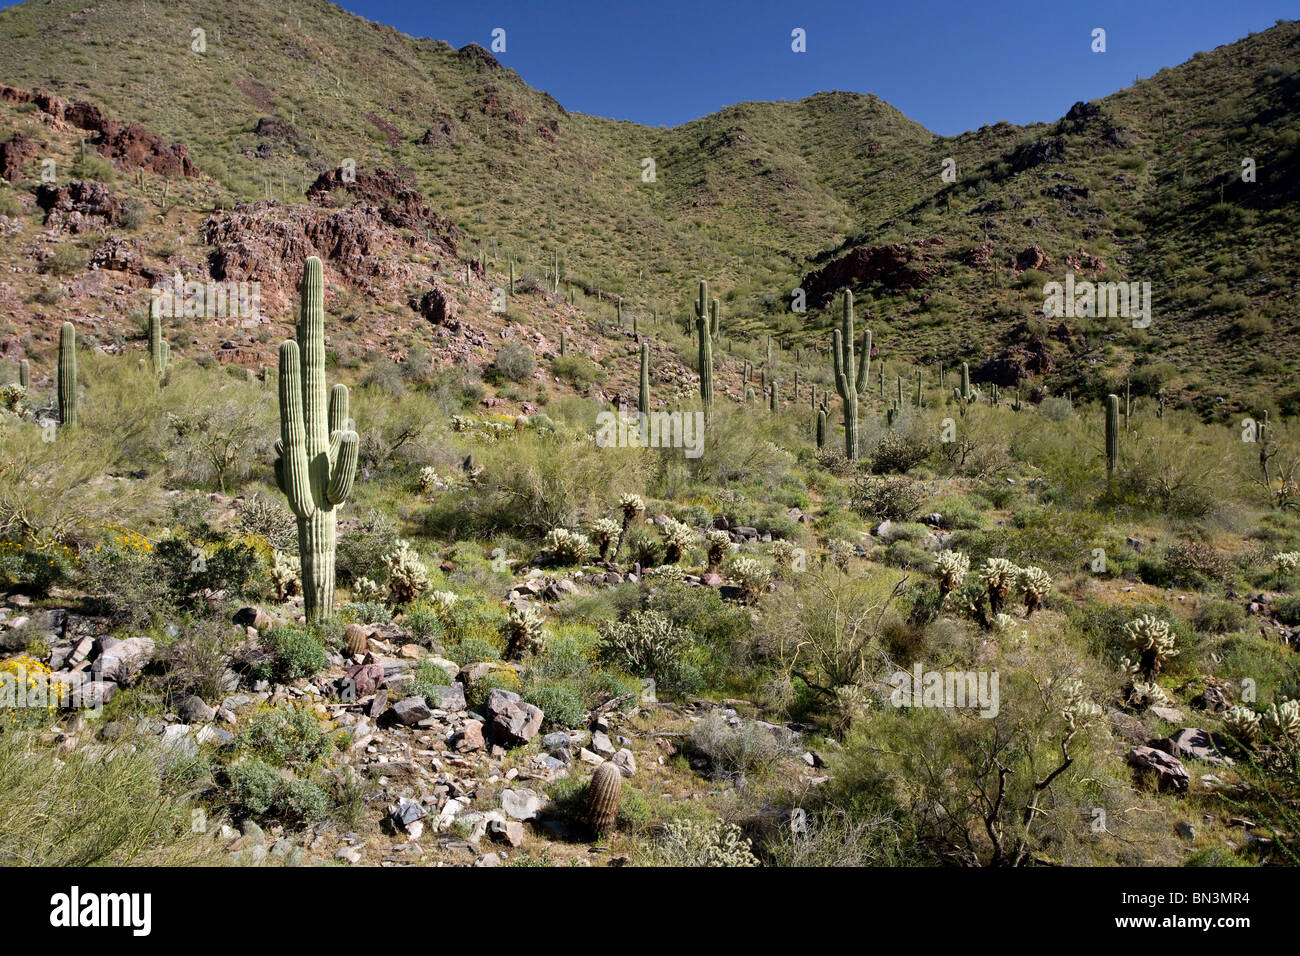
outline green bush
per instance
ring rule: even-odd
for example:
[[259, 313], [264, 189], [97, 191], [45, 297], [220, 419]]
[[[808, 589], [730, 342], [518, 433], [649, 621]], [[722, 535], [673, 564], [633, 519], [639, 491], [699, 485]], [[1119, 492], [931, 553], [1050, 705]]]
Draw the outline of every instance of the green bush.
[[270, 656], [270, 660], [257, 669], [256, 676], [265, 679], [273, 679], [283, 682], [314, 675], [328, 664], [328, 651], [319, 636], [311, 630], [284, 626], [270, 628], [260, 636], [261, 648]]
[[1209, 600], [1198, 609], [1194, 617], [1194, 626], [1199, 631], [1219, 634], [1232, 632], [1238, 630], [1244, 622], [1245, 615], [1243, 609], [1236, 603], [1218, 600]]
[[578, 692], [569, 683], [542, 684], [531, 688], [526, 688], [521, 696], [528, 702], [540, 708], [545, 716], [544, 723], [545, 729], [570, 729], [582, 726], [586, 716], [587, 710]]
[[333, 750], [332, 740], [322, 731], [317, 717], [308, 710], [290, 706], [261, 709], [255, 712], [248, 725], [237, 737], [236, 744], [240, 750], [250, 752], [279, 765], [298, 767], [311, 766]]
[[536, 364], [532, 351], [521, 342], [511, 341], [504, 344], [497, 352], [491, 370], [509, 381], [519, 383], [531, 379], [535, 372]]

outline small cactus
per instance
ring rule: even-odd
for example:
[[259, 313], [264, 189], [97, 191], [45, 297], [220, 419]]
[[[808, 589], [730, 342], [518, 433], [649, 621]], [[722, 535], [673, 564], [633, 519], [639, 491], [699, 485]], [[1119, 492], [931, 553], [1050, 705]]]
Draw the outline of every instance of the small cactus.
[[587, 536], [558, 526], [549, 531], [542, 546], [549, 552], [556, 563], [567, 565], [582, 565], [590, 555], [592, 550], [591, 541]]
[[716, 570], [722, 563], [726, 555], [735, 548], [729, 533], [718, 529], [707, 531], [704, 536], [707, 552], [707, 566], [710, 571]]
[[30, 365], [28, 359], [22, 359], [19, 363], [19, 384], [25, 389], [30, 388]]
[[1113, 479], [1118, 464], [1119, 448], [1119, 399], [1117, 395], [1111, 394], [1106, 397], [1105, 430], [1105, 441], [1107, 464], [1107, 478], [1108, 482]]
[[1136, 665], [1126, 663], [1126, 667], [1133, 669], [1137, 675], [1148, 681], [1154, 680], [1168, 661], [1179, 654], [1175, 646], [1175, 638], [1167, 622], [1150, 615], [1143, 615], [1125, 626], [1125, 632], [1138, 658]]
[[669, 518], [663, 528], [666, 546], [665, 559], [665, 564], [676, 564], [682, 560], [694, 538], [694, 534], [691, 528], [682, 522]]
[[934, 569], [936, 574], [939, 578], [939, 586], [941, 599], [962, 585], [970, 568], [969, 558], [962, 552], [946, 550], [936, 555]]
[[622, 771], [611, 761], [606, 761], [597, 767], [587, 788], [586, 805], [587, 822], [596, 835], [601, 835], [612, 829], [617, 819], [622, 795]]
[[1248, 708], [1241, 706], [1234, 706], [1225, 713], [1223, 719], [1224, 731], [1244, 749], [1250, 749], [1259, 737], [1261, 730], [1261, 719], [1259, 714]]
[[1276, 702], [1272, 703], [1262, 716], [1261, 725], [1264, 734], [1272, 741], [1280, 746], [1293, 747], [1300, 743], [1300, 700], [1284, 700], [1280, 705]]
[[428, 572], [419, 556], [405, 540], [398, 540], [395, 550], [384, 559], [390, 574], [389, 587], [389, 600], [393, 606], [398, 607], [411, 603], [429, 588]]
[[599, 558], [602, 562], [608, 558], [610, 549], [619, 539], [621, 532], [620, 524], [615, 520], [608, 518], [601, 518], [592, 523], [591, 536], [597, 546]]
[[348, 655], [353, 658], [363, 658], [368, 650], [366, 629], [360, 624], [355, 622], [348, 625], [344, 633], [344, 639]]
[[988, 593], [990, 608], [994, 615], [1001, 614], [1007, 598], [1018, 577], [1019, 569], [1006, 558], [988, 558], [980, 571], [980, 578]]

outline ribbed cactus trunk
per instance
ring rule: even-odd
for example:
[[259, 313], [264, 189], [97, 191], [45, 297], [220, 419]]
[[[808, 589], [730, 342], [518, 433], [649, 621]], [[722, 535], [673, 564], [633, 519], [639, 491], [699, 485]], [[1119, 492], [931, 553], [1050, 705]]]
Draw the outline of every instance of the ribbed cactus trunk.
[[[846, 456], [850, 461], [858, 458], [858, 384], [860, 368], [856, 364], [853, 345], [854, 329], [852, 292], [847, 289], [844, 294], [841, 328], [833, 330], [832, 343], [833, 371], [837, 390], [841, 398], [844, 410], [845, 444]], [[864, 336], [864, 344], [870, 340]]]
[[649, 376], [650, 354], [650, 348], [648, 343], [642, 343], [640, 350], [640, 368], [638, 410], [644, 414], [648, 414], [650, 410], [650, 381]]
[[349, 394], [346, 385], [335, 385], [326, 402], [323, 290], [323, 272], [320, 260], [313, 256], [305, 262], [296, 340], [281, 344], [279, 384], [281, 438], [277, 443], [276, 480], [297, 520], [305, 609], [308, 621], [318, 621], [331, 616], [334, 595], [337, 506], [348, 500], [357, 466], [358, 438], [349, 421]]
[[1118, 464], [1119, 446], [1119, 397], [1114, 394], [1109, 394], [1106, 399], [1105, 437], [1107, 464], [1107, 479], [1108, 483], [1112, 480]]
[[961, 366], [961, 377], [960, 396], [963, 401], [969, 400], [971, 391], [970, 382], [969, 363], [963, 362]]
[[71, 322], [64, 322], [60, 330], [57, 371], [57, 400], [61, 423], [65, 426], [78, 424], [76, 335], [75, 328]]
[[161, 311], [161, 297], [155, 296], [151, 301], [150, 314], [148, 322], [148, 334], [151, 364], [155, 375], [160, 378], [166, 373], [169, 356], [169, 346], [163, 337]]
[[711, 334], [714, 339], [720, 339], [721, 317], [720, 301], [716, 298], [711, 299], [710, 311], [711, 319]]
[[567, 339], [565, 331], [561, 331], [560, 336], [560, 343], [559, 354], [564, 357], [567, 353]]
[[22, 359], [19, 363], [19, 384], [25, 389], [30, 387], [30, 365], [28, 359]]
[[697, 320], [698, 348], [698, 359], [701, 397], [707, 414], [712, 411], [713, 403], [713, 372], [712, 341], [709, 332], [709, 319], [707, 313]]
[[825, 443], [826, 419], [826, 411], [823, 409], [818, 411], [816, 425], [816, 445], [819, 450], [823, 448]]
[[918, 368], [916, 382], [916, 407], [918, 410], [922, 408], [923, 398], [923, 381], [921, 372]]
[[774, 379], [770, 386], [769, 393], [769, 410], [775, 413], [778, 409], [778, 382]]

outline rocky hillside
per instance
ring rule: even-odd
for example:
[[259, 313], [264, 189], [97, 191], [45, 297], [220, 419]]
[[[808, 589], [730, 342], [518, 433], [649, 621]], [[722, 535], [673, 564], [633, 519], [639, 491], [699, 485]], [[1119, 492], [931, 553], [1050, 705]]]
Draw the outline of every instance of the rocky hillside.
[[[875, 325], [882, 358], [909, 363], [971, 361], [979, 379], [1093, 396], [1129, 380], [1138, 393], [1187, 403], [1208, 419], [1274, 402], [1290, 413], [1300, 400], [1290, 380], [1300, 353], [1289, 327], [1296, 286], [1297, 24], [1291, 21], [1161, 72], [1101, 101], [1078, 104], [1056, 124], [987, 127], [952, 138], [936, 137], [871, 95], [826, 92], [796, 103], [744, 103], [669, 130], [571, 113], [474, 45], [458, 50], [367, 22], [326, 3], [245, 3], [234, 9], [198, 3], [106, 2], [89, 5], [60, 2], [14, 6], [0, 14], [1, 81], [86, 105], [48, 148], [64, 152], [82, 136], [126, 174], [108, 188], [123, 201], [150, 193], [158, 211], [126, 229], [145, 246], [193, 250], [158, 258], [199, 278], [266, 268], [265, 286], [278, 284], [277, 252], [295, 253], [339, 190], [312, 186], [348, 161], [429, 211], [419, 217], [333, 212], [314, 246], [336, 264], [358, 312], [381, 312], [390, 336], [408, 326], [407, 300], [424, 296], [422, 272], [451, 276], [486, 249], [491, 272], [504, 275], [512, 258], [520, 275], [549, 286], [556, 258], [563, 286], [593, 297], [606, 315], [619, 295], [630, 314], [685, 317], [696, 276], [714, 279], [736, 339], [760, 345], [769, 332], [787, 349], [826, 346], [828, 319], [821, 306], [838, 285], [851, 284]], [[1042, 285], [1069, 271], [1083, 279], [1151, 282], [1155, 320], [1143, 330], [1113, 318], [1078, 318], [1055, 330], [1042, 323]], [[25, 183], [38, 179], [34, 113], [9, 113], [0, 136], [24, 137], [7, 150], [8, 206], [27, 205]], [[152, 175], [131, 183], [144, 144], [121, 143], [143, 134], [183, 145], [186, 184], [169, 191]], [[215, 245], [257, 220], [282, 246], [251, 240], [233, 255]], [[19, 274], [32, 267], [30, 243], [3, 251]], [[118, 295], [104, 320], [124, 319], [143, 306]], [[446, 236], [453, 225], [459, 240], [426, 249], [411, 233]], [[926, 250], [923, 266], [900, 261], [899, 246]], [[809, 312], [790, 311], [792, 289], [810, 293]], [[362, 250], [359, 238], [385, 226], [395, 232]], [[109, 115], [129, 132], [107, 135], [94, 125]], [[645, 157], [656, 160], [656, 182], [641, 181]], [[1245, 158], [1254, 160], [1255, 182], [1241, 181]], [[163, 153], [144, 172], [168, 175]], [[385, 266], [399, 244], [408, 264]], [[941, 177], [947, 158], [955, 164], [956, 182]], [[234, 211], [250, 200], [281, 204]], [[349, 188], [349, 204], [372, 200]]]

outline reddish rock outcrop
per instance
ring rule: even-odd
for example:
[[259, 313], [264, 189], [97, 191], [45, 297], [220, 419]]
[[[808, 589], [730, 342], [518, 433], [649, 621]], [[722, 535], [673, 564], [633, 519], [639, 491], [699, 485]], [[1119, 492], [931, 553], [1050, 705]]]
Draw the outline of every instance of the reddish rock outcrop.
[[1031, 269], [1046, 269], [1052, 261], [1039, 246], [1034, 245], [1018, 253], [1013, 264], [1013, 270], [1018, 273]]
[[12, 183], [22, 179], [25, 167], [29, 161], [38, 156], [44, 144], [24, 135], [17, 131], [9, 141], [0, 145], [0, 176]]
[[433, 288], [409, 303], [413, 309], [434, 325], [447, 327], [453, 330], [459, 329], [460, 324], [456, 319], [455, 297], [439, 281], [435, 279]]
[[915, 288], [940, 271], [938, 266], [933, 264], [930, 249], [943, 243], [941, 238], [874, 246], [859, 246], [820, 269], [805, 276], [801, 284], [807, 295], [809, 305], [816, 307], [825, 304], [838, 289], [865, 281], [876, 281], [894, 290], [905, 291]]
[[321, 174], [307, 190], [306, 199], [321, 206], [328, 205], [331, 195], [337, 191], [343, 191], [359, 203], [377, 207], [384, 221], [399, 228], [430, 230], [438, 235], [453, 252], [461, 233], [450, 221], [432, 212], [417, 189], [397, 173], [380, 168], [372, 172], [356, 170], [350, 181], [344, 178], [343, 169], [335, 168]]
[[46, 214], [46, 226], [75, 233], [107, 228], [118, 224], [122, 206], [104, 184], [96, 181], [73, 181], [61, 186], [50, 184], [41, 184], [36, 193], [36, 203]]

